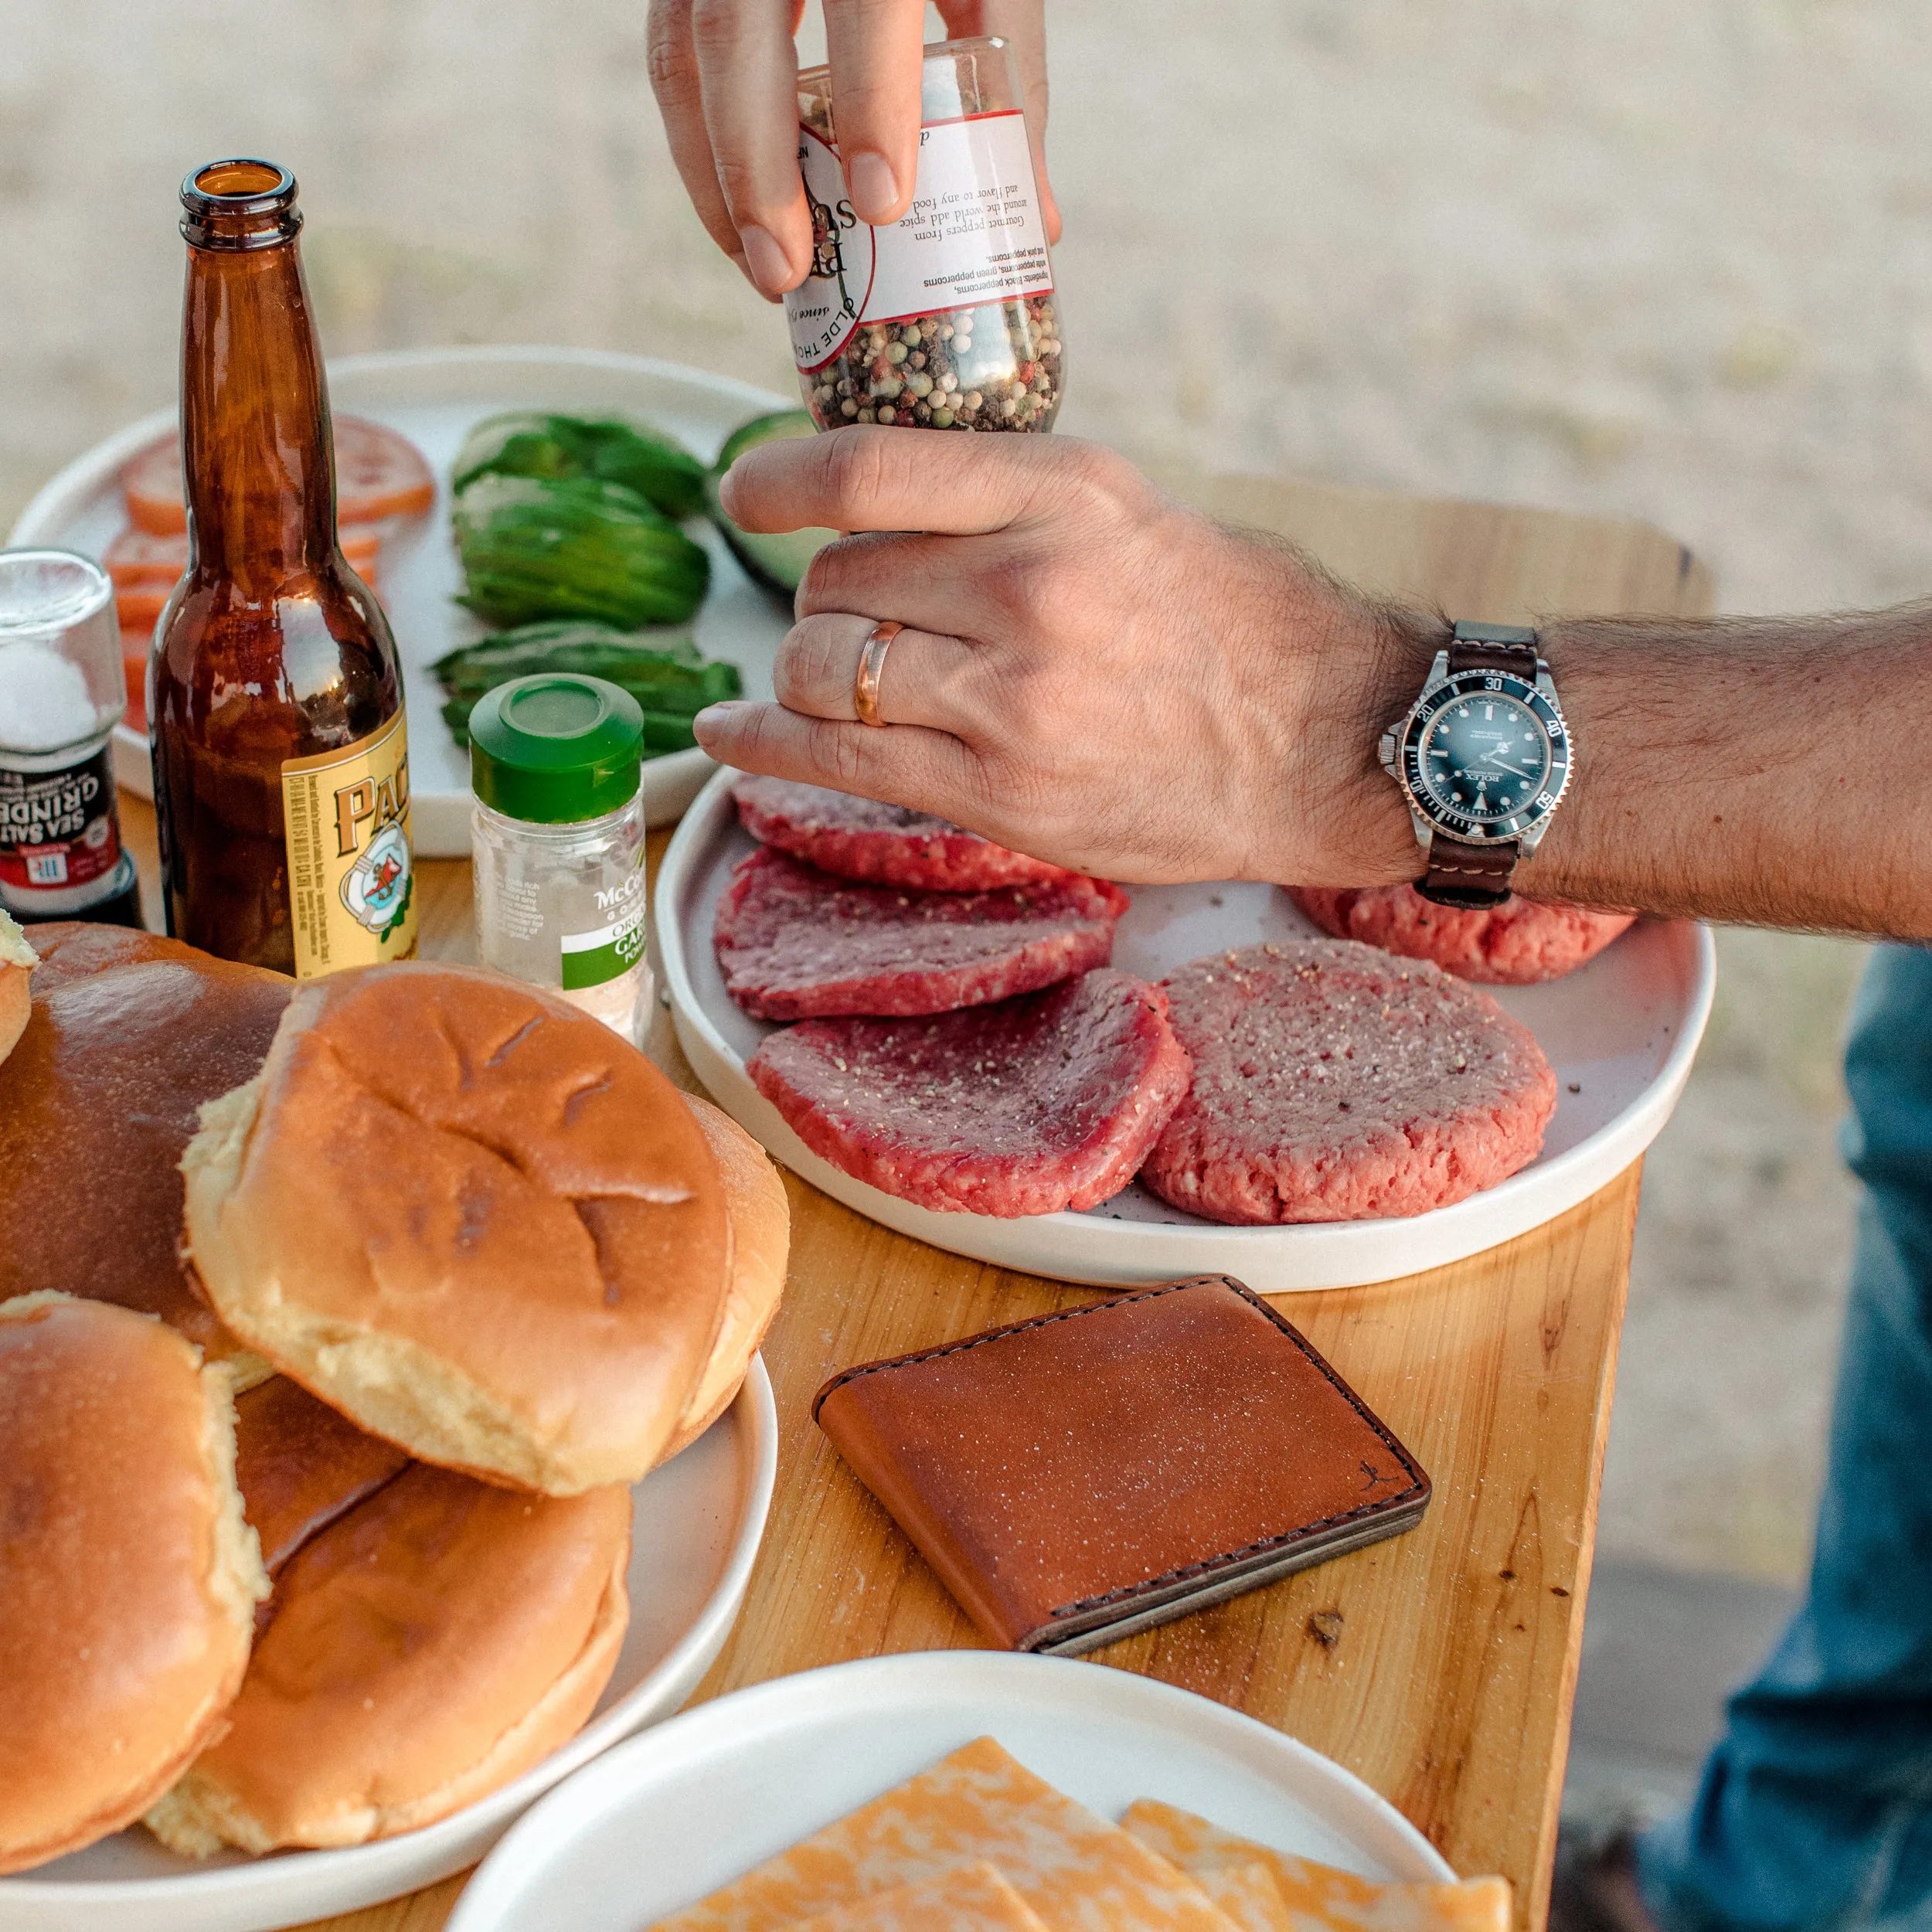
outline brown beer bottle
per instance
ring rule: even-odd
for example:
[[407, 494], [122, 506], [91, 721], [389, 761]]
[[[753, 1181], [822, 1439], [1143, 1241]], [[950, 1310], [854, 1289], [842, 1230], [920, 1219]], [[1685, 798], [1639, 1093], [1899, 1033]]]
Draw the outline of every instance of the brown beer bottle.
[[189, 244], [182, 366], [181, 420], [190, 563], [158, 627], [148, 676], [150, 730], [168, 933], [217, 955], [306, 977], [413, 954], [415, 934], [403, 696], [396, 652], [385, 615], [338, 547], [333, 444], [324, 372], [300, 264], [296, 182], [285, 170], [258, 159], [212, 162], [183, 182], [182, 229]]

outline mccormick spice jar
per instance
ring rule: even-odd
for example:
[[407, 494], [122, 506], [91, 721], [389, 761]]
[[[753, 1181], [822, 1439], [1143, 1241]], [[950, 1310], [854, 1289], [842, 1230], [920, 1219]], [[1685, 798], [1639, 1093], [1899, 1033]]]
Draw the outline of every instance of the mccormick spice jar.
[[815, 250], [811, 274], [785, 300], [804, 402], [821, 430], [860, 422], [954, 430], [1043, 430], [1050, 428], [1060, 400], [1063, 363], [1057, 305], [1030, 149], [1005, 42], [977, 37], [931, 46], [925, 49], [920, 154], [912, 206], [899, 223], [875, 229], [858, 219], [849, 202], [832, 115], [828, 68], [812, 68], [798, 75], [800, 166], [813, 217]]
[[135, 865], [120, 842], [109, 738], [128, 699], [111, 582], [97, 563], [77, 554], [52, 549], [0, 552], [0, 906], [22, 922], [77, 919], [138, 927], [141, 925]]
[[645, 836], [641, 791], [644, 716], [636, 699], [611, 682], [577, 673], [537, 673], [498, 687], [484, 696], [471, 712], [474, 906], [479, 961], [484, 966], [553, 990], [639, 1046], [649, 1026], [653, 978], [648, 964]]

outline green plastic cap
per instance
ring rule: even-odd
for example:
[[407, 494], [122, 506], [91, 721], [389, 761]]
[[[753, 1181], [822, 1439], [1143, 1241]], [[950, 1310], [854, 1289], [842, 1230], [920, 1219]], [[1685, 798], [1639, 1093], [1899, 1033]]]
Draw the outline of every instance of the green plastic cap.
[[470, 719], [472, 788], [479, 801], [508, 817], [529, 822], [566, 824], [602, 816], [627, 805], [640, 790], [644, 713], [635, 698], [610, 681], [580, 674], [554, 672], [529, 675], [495, 688], [474, 704]]

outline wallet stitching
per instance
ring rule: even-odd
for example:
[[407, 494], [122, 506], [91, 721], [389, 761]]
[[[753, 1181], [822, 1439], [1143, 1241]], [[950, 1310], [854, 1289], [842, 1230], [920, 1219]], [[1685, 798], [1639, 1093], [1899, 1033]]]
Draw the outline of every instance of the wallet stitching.
[[1290, 1544], [1307, 1536], [1354, 1519], [1386, 1512], [1425, 1492], [1427, 1485], [1418, 1481], [1403, 1492], [1297, 1528], [1291, 1531], [1163, 1572], [1101, 1594], [1055, 1607], [1048, 1613], [1049, 1620], [1060, 1620], [1167, 1583], [1206, 1574], [1248, 1556]]
[[1049, 1621], [1075, 1615], [1163, 1584], [1205, 1574], [1249, 1556], [1372, 1513], [1386, 1512], [1430, 1490], [1428, 1478], [1401, 1444], [1298, 1331], [1253, 1292], [1227, 1276], [1194, 1278], [1107, 1301], [1090, 1303], [1006, 1325], [935, 1348], [853, 1367], [834, 1377], [817, 1395], [811, 1410], [815, 1423], [825, 1400], [845, 1383], [869, 1375], [943, 1359], [1015, 1334], [1077, 1317], [1098, 1315], [1216, 1281], [1220, 1281], [1260, 1311], [1295, 1345], [1414, 1478], [1408, 1490], [1232, 1550], [1223, 1552], [1049, 1611]]

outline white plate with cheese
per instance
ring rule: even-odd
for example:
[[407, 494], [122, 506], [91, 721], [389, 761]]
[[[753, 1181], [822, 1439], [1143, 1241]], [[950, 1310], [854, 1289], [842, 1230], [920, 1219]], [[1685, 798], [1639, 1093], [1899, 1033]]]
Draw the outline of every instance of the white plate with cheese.
[[[727, 995], [713, 946], [716, 910], [734, 865], [756, 848], [739, 824], [730, 790], [736, 774], [723, 771], [699, 794], [674, 835], [658, 875], [653, 913], [667, 993], [681, 1046], [710, 1094], [781, 1162], [844, 1204], [895, 1230], [971, 1258], [1052, 1278], [1124, 1287], [1225, 1272], [1262, 1293], [1304, 1291], [1382, 1281], [1456, 1261], [1525, 1233], [1587, 1199], [1643, 1152], [1670, 1117], [1708, 1018], [1715, 982], [1715, 951], [1707, 929], [1685, 922], [1641, 921], [1580, 970], [1546, 985], [1485, 988], [1534, 1034], [1557, 1074], [1558, 1104], [1537, 1159], [1496, 1186], [1416, 1216], [1260, 1226], [1227, 1226], [1185, 1213], [1135, 1183], [1096, 1208], [1009, 1219], [931, 1210], [889, 1195], [845, 1172], [809, 1149], [751, 1080], [746, 1064], [773, 1026], [742, 1011]], [[1133, 903], [1116, 929], [1113, 964], [1155, 981], [1188, 961], [1231, 947], [1315, 936], [1315, 929], [1279, 888], [1253, 883], [1128, 887]]]
[[[328, 366], [332, 410], [376, 420], [402, 434], [420, 450], [437, 479], [437, 504], [384, 545], [379, 590], [402, 661], [410, 741], [412, 835], [419, 857], [468, 857], [471, 799], [468, 761], [439, 715], [445, 696], [429, 666], [449, 650], [475, 641], [492, 628], [453, 601], [462, 576], [449, 529], [449, 468], [468, 430], [481, 418], [512, 409], [643, 416], [709, 463], [733, 428], [768, 411], [796, 407], [798, 400], [692, 368], [623, 353], [556, 348], [481, 347], [386, 352], [342, 358]], [[99, 558], [128, 522], [118, 479], [129, 459], [176, 427], [175, 410], [147, 416], [77, 457], [39, 490], [14, 526], [11, 544], [49, 544]], [[715, 530], [694, 522], [685, 527], [711, 557], [711, 587], [689, 629], [701, 653], [739, 666], [748, 696], [770, 696], [771, 665], [791, 617], [784, 600], [750, 580]], [[702, 752], [690, 749], [646, 761], [644, 769], [645, 811], [652, 825], [673, 821], [716, 767]], [[146, 739], [124, 723], [114, 730], [113, 753], [117, 784], [141, 797], [152, 796]]]
[[1261, 1844], [1374, 1879], [1441, 1882], [1456, 1876], [1419, 1831], [1359, 1779], [1295, 1740], [1194, 1693], [1100, 1664], [971, 1650], [906, 1655], [835, 1665], [764, 1684], [699, 1707], [606, 1756], [554, 1791], [507, 1835], [464, 1891], [445, 1932], [636, 1932], [713, 1891], [975, 1739], [989, 1734], [1031, 1771], [1111, 1822], [1138, 1798], [1156, 1798]]
[[629, 1630], [612, 1677], [589, 1723], [563, 1747], [521, 1777], [436, 1824], [392, 1838], [340, 1849], [287, 1852], [256, 1859], [230, 1851], [200, 1862], [172, 1854], [139, 1826], [0, 1883], [0, 1928], [20, 1932], [264, 1932], [359, 1909], [415, 1890], [474, 1863], [521, 1812], [553, 1785], [620, 1740], [676, 1711], [696, 1688], [736, 1621], [769, 1509], [775, 1477], [777, 1427], [772, 1389], [761, 1359], [755, 1359], [736, 1401], [705, 1436], [634, 1488]]

